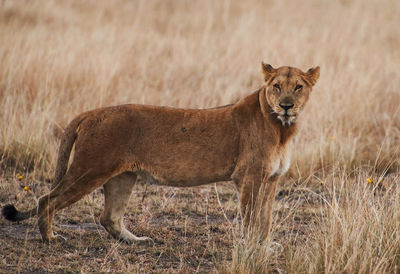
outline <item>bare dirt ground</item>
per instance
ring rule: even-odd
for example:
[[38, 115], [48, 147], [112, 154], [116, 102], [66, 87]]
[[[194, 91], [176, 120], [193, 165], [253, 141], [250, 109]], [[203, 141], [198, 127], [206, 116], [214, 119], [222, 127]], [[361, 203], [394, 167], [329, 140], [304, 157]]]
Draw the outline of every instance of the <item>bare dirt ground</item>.
[[[205, 273], [230, 272], [235, 241], [240, 241], [241, 234], [237, 195], [233, 183], [226, 182], [221, 184], [183, 189], [158, 186], [137, 184], [131, 198], [125, 220], [126, 225], [135, 235], [152, 237], [154, 243], [139, 243], [128, 245], [114, 240], [107, 234], [98, 221], [102, 210], [103, 202], [103, 190], [99, 189], [76, 204], [56, 215], [54, 231], [68, 240], [55, 242], [49, 245], [42, 243], [36, 224], [36, 218], [14, 224], [0, 218], [0, 253], [3, 254], [0, 266], [0, 272], [20, 272], [24, 273], [41, 272], [164, 272], [183, 273], [198, 272]], [[325, 208], [331, 205], [333, 192], [316, 180], [311, 186], [307, 187], [290, 183], [283, 186], [276, 193], [273, 232], [272, 240], [282, 245], [284, 249], [278, 249], [270, 255], [267, 267], [269, 271], [279, 273], [287, 271], [290, 257], [291, 246], [306, 243], [326, 211]], [[19, 209], [28, 209], [34, 204], [38, 193], [45, 192], [49, 185], [39, 184], [32, 190], [26, 191], [22, 189], [28, 179], [20, 180], [10, 177], [2, 182], [8, 189], [19, 185], [21, 189], [16, 198], [2, 193], [0, 200], [1, 204], [16, 201]]]
[[[0, 272], [39, 272], [44, 271], [65, 272], [90, 272], [94, 269], [107, 272], [117, 270], [121, 271], [158, 272], [176, 272], [181, 273], [196, 272], [221, 272], [228, 271], [232, 260], [232, 251], [234, 239], [240, 236], [240, 220], [237, 209], [237, 196], [234, 185], [228, 182], [217, 186], [219, 203], [214, 185], [185, 189], [138, 185], [132, 195], [125, 219], [127, 226], [135, 235], [152, 237], [154, 244], [148, 243], [128, 245], [116, 241], [108, 236], [98, 221], [102, 209], [103, 199], [100, 189], [77, 204], [57, 214], [55, 222], [55, 232], [66, 238], [66, 242], [60, 241], [48, 245], [41, 242], [39, 233], [34, 219], [13, 224], [0, 218], [0, 253], [4, 255], [1, 262]], [[321, 206], [321, 196], [314, 192], [297, 190], [283, 190], [277, 192], [275, 222], [279, 223], [285, 219], [287, 231], [279, 231], [280, 236], [288, 237], [287, 232], [294, 233], [301, 238], [306, 234], [309, 222], [314, 218], [313, 208]], [[17, 204], [19, 208], [29, 208], [33, 202], [33, 193], [23, 193], [25, 202]], [[288, 208], [296, 204], [298, 209], [293, 216], [287, 216]], [[281, 255], [277, 254], [277, 261], [271, 265], [271, 269], [280, 268]], [[14, 199], [3, 195], [0, 200], [2, 204]], [[295, 226], [296, 230], [291, 230], [289, 226]], [[278, 237], [274, 241], [281, 242]]]
[[[219, 208], [212, 208], [217, 205], [213, 188], [207, 188], [188, 190], [169, 189], [151, 186], [147, 187], [139, 186], [133, 195], [126, 218], [127, 227], [135, 234], [149, 236], [154, 240], [154, 244], [136, 244], [132, 246], [117, 242], [109, 237], [98, 223], [98, 218], [101, 213], [102, 202], [102, 194], [100, 190], [73, 207], [65, 210], [57, 216], [55, 223], [55, 231], [67, 239], [67, 242], [59, 242], [48, 245], [42, 243], [34, 220], [15, 224], [8, 223], [2, 219], [0, 224], [1, 254], [5, 255], [2, 259], [0, 271], [9, 272], [18, 271], [25, 272], [45, 270], [50, 271], [77, 271], [90, 272], [95, 269], [102, 271], [113, 271], [117, 268], [121, 271], [174, 271], [191, 272], [197, 270], [206, 271], [215, 270], [218, 266], [231, 258], [232, 238], [231, 227]], [[225, 203], [233, 199], [234, 191], [227, 191], [221, 194], [221, 202]], [[236, 212], [231, 210], [226, 212], [232, 222], [235, 218]], [[208, 205], [203, 200], [209, 200]]]

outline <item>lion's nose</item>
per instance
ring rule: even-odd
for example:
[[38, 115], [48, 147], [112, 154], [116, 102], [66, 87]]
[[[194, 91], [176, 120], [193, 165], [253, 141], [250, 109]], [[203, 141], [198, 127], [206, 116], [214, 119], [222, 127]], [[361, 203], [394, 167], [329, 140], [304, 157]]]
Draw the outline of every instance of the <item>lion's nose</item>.
[[292, 108], [293, 108], [294, 104], [279, 104], [280, 107], [286, 111]]

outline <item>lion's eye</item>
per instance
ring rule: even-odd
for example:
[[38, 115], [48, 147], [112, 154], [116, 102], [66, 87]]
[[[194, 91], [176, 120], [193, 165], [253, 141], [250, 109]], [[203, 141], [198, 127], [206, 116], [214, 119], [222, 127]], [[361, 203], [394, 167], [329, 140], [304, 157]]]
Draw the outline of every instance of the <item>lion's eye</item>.
[[273, 85], [275, 89], [276, 88], [279, 92], [280, 90], [280, 85], [279, 84], [275, 84]]
[[301, 85], [296, 85], [295, 90], [296, 91], [297, 91], [301, 90], [303, 86]]

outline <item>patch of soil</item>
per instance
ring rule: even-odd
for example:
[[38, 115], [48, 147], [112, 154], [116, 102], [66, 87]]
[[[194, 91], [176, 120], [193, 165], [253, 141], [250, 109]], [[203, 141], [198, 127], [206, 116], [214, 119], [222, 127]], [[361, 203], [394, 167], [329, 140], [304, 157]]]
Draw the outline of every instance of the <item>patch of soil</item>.
[[[3, 234], [2, 237], [11, 238], [21, 240], [27, 239], [28, 240], [40, 240], [41, 238], [39, 231], [37, 227], [33, 227], [27, 224], [15, 224], [12, 223], [8, 226], [0, 227], [0, 233]], [[101, 225], [94, 223], [83, 223], [79, 224], [59, 224], [54, 226], [62, 229], [66, 229], [74, 231], [78, 231], [80, 233], [91, 233], [95, 232], [98, 233], [100, 232], [105, 233], [104, 229]]]

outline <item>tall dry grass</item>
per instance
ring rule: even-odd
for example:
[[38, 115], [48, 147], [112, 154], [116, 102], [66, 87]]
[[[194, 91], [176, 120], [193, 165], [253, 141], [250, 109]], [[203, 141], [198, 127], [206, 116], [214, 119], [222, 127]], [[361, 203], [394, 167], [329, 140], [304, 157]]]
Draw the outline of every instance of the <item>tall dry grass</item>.
[[[285, 248], [287, 272], [369, 272], [394, 271], [398, 270], [399, 206], [397, 185], [400, 163], [400, 40], [400, 2], [392, 0], [318, 1], [197, 1], [144, 1], [4, 1], [0, 3], [0, 136], [1, 173], [27, 170], [39, 177], [52, 177], [58, 141], [57, 133], [77, 114], [98, 107], [126, 103], [139, 103], [180, 107], [204, 108], [230, 103], [252, 92], [261, 85], [260, 64], [262, 60], [275, 66], [290, 65], [305, 69], [317, 65], [321, 65], [321, 77], [301, 118], [301, 129], [295, 141], [292, 168], [281, 184], [285, 187], [296, 185], [308, 189], [316, 182], [322, 181], [329, 186], [332, 198], [324, 204], [318, 224], [310, 230], [309, 240]], [[363, 185], [366, 177], [383, 178], [388, 192], [377, 196]], [[247, 264], [234, 257], [238, 269]], [[256, 264], [261, 251], [249, 259]], [[244, 250], [241, 254], [253, 245], [243, 245]]]
[[310, 225], [309, 234], [306, 240], [295, 246], [290, 247], [286, 250], [287, 272], [298, 273], [398, 273], [400, 265], [400, 196], [398, 184], [400, 177], [397, 175], [387, 180], [386, 185], [387, 189], [382, 190], [380, 185], [365, 184], [366, 174], [360, 171], [353, 177], [348, 175], [344, 172], [337, 177], [332, 178], [332, 184], [327, 187], [327, 194], [323, 199], [325, 205], [318, 210], [319, 216], [314, 223]]
[[259, 72], [260, 61], [264, 60], [276, 66], [291, 65], [305, 69], [315, 65], [322, 66], [321, 78], [304, 115], [296, 152], [297, 173], [302, 176], [316, 169], [323, 168], [339, 161], [350, 168], [361, 165], [373, 165], [380, 170], [397, 168], [399, 164], [399, 140], [399, 98], [397, 88], [399, 81], [399, 38], [398, 18], [399, 4], [395, 1], [346, 1], [332, 2], [312, 1], [306, 5], [281, 1], [263, 3], [256, 1], [200, 1], [188, 2], [180, 1], [94, 2], [64, 1], [50, 2], [4, 1], [1, 6], [0, 43], [1, 68], [1, 132], [0, 147], [3, 153], [20, 161], [27, 158], [34, 161], [44, 158], [52, 168], [57, 141], [52, 135], [55, 126], [61, 128], [78, 113], [97, 107], [125, 103], [138, 103], [203, 108], [229, 103], [255, 90], [261, 83]]

